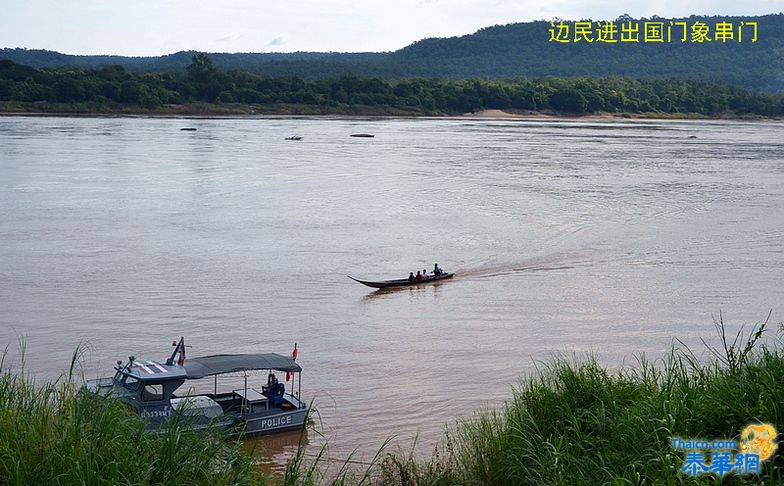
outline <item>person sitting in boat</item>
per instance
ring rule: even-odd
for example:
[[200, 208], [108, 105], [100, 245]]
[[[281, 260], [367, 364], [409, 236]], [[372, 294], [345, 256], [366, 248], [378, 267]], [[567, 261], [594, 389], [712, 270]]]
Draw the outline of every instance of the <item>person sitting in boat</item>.
[[425, 269], [422, 270], [422, 275], [424, 279], [428, 279], [429, 277], [427, 273], [427, 270]]
[[434, 264], [433, 275], [435, 276], [439, 276], [443, 274], [443, 270], [440, 268], [439, 268], [437, 263]]
[[268, 381], [266, 386], [262, 386], [263, 393], [269, 401], [269, 405], [275, 407], [280, 406], [283, 402], [283, 396], [285, 392], [285, 385], [279, 382], [276, 376], [272, 371], [268, 375]]
[[413, 273], [414, 272], [410, 272], [408, 279], [409, 282], [413, 282], [415, 281], [415, 277]]
[[420, 271], [417, 271], [417, 273], [414, 280], [418, 282], [423, 280], [423, 277]]

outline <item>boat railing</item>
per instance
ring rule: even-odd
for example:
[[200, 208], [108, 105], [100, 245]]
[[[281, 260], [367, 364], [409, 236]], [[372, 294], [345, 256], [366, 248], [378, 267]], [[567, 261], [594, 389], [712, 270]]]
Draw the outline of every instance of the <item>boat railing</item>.
[[301, 401], [298, 397], [291, 393], [284, 393], [284, 399], [293, 405], [293, 406], [298, 409], [305, 408], [307, 407], [306, 403]]

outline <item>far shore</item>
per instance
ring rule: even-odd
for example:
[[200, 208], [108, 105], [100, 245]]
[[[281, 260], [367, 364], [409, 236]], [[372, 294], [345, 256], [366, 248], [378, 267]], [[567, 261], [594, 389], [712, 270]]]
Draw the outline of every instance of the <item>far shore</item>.
[[488, 109], [464, 113], [450, 113], [430, 112], [386, 106], [363, 106], [326, 107], [303, 105], [279, 105], [273, 106], [204, 104], [188, 105], [166, 105], [160, 108], [148, 109], [137, 107], [115, 107], [104, 109], [91, 109], [91, 107], [76, 107], [69, 105], [30, 104], [25, 106], [11, 105], [0, 103], [0, 116], [65, 117], [94, 117], [117, 118], [124, 117], [214, 119], [228, 118], [313, 117], [424, 118], [459, 118], [533, 120], [568, 119], [598, 121], [663, 119], [670, 120], [781, 120], [781, 117], [767, 117], [750, 114], [721, 113], [715, 116], [708, 116], [697, 113], [629, 112], [566, 113], [549, 111], [513, 110]]

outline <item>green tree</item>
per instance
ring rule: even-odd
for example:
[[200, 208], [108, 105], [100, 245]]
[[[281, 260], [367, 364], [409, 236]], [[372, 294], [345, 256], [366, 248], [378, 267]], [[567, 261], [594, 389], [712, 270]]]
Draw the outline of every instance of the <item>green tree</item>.
[[207, 55], [203, 53], [198, 53], [192, 57], [192, 63], [186, 68], [187, 76], [189, 82], [197, 99], [204, 101], [214, 101], [223, 90], [221, 85], [219, 72], [214, 66], [211, 58]]
[[189, 80], [196, 83], [207, 83], [216, 77], [218, 72], [216, 68], [214, 67], [212, 59], [205, 53], [196, 53], [192, 58], [192, 62], [186, 69], [187, 75]]
[[587, 109], [588, 103], [584, 95], [576, 89], [572, 88], [564, 88], [556, 90], [550, 97], [549, 100], [550, 107], [554, 110], [575, 113], [584, 113]]
[[41, 85], [30, 79], [16, 83], [11, 90], [10, 97], [11, 99], [25, 102], [46, 101], [54, 101], [55, 96], [53, 90], [46, 86]]

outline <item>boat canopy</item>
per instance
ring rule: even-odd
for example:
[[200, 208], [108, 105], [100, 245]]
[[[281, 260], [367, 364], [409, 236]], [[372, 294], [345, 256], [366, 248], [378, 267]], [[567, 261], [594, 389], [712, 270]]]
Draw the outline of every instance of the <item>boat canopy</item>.
[[272, 370], [288, 372], [299, 372], [303, 370], [292, 358], [273, 353], [266, 353], [262, 354], [241, 354], [229, 355], [225, 354], [191, 358], [184, 363], [187, 379], [198, 379], [214, 375], [236, 372], [258, 370]]

